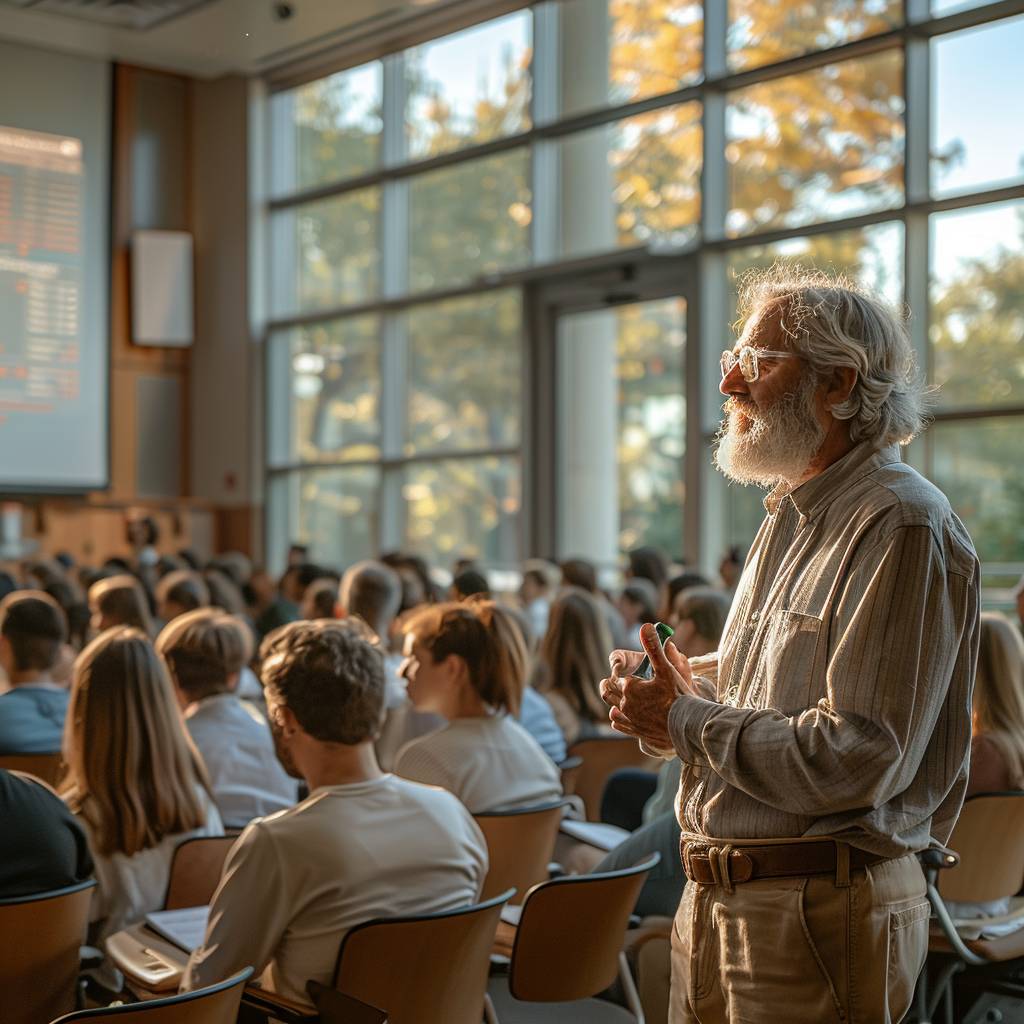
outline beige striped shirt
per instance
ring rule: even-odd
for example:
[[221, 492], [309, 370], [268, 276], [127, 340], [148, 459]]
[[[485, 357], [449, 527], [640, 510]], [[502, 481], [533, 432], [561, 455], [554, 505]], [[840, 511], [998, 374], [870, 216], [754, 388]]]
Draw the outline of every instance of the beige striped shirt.
[[879, 449], [866, 442], [791, 493], [774, 492], [764, 501], [768, 513], [753, 543], [716, 658], [699, 666], [709, 699], [682, 696], [670, 710], [669, 729], [684, 767], [677, 803], [683, 830], [720, 839], [834, 835], [873, 853], [895, 856], [927, 847], [930, 833], [943, 842], [949, 837], [964, 796], [969, 758], [971, 694], [978, 651], [979, 567], [970, 537], [941, 492], [902, 461], [896, 445]]

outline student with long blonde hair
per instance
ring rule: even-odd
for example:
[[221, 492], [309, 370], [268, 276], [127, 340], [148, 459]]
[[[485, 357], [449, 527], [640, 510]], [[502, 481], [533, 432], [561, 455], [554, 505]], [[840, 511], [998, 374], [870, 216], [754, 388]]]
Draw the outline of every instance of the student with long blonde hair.
[[973, 700], [971, 762], [967, 794], [1024, 789], [1024, 641], [1013, 625], [999, 613], [986, 612], [981, 615], [980, 645]]
[[133, 576], [125, 573], [99, 580], [89, 588], [88, 597], [92, 628], [97, 635], [115, 626], [126, 626], [138, 629], [149, 638], [153, 637], [155, 631], [146, 595], [141, 583]]
[[86, 831], [96, 868], [97, 887], [90, 918], [95, 924], [93, 941], [101, 943], [109, 935], [140, 920], [162, 906], [174, 850], [182, 841], [196, 836], [224, 834], [221, 820], [207, 788], [201, 763], [184, 728], [166, 670], [147, 637], [137, 629], [118, 627], [104, 632], [87, 646], [76, 661], [64, 739], [64, 754], [69, 771], [61, 793]]
[[394, 772], [410, 780], [440, 786], [455, 794], [472, 814], [512, 809], [551, 801], [562, 796], [558, 769], [532, 736], [516, 721], [528, 672], [528, 652], [523, 635], [511, 614], [491, 599], [471, 599], [465, 602], [429, 605], [413, 615], [406, 627], [405, 654], [402, 673], [408, 683], [408, 694], [417, 710], [436, 713], [449, 722], [444, 728], [408, 743], [398, 752]]
[[597, 597], [580, 588], [566, 587], [551, 606], [548, 629], [540, 648], [535, 686], [549, 700], [568, 745], [578, 740], [611, 733], [606, 707], [599, 694], [598, 684], [606, 673], [613, 642], [604, 611]]

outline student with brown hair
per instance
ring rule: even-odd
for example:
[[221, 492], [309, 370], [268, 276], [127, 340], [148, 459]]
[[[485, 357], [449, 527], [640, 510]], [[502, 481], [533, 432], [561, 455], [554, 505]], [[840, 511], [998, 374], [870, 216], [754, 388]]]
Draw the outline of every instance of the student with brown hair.
[[164, 623], [168, 623], [179, 616], [210, 604], [210, 593], [205, 581], [198, 573], [187, 569], [174, 570], [162, 577], [156, 587], [157, 614]]
[[331, 984], [340, 941], [351, 928], [372, 918], [453, 910], [477, 900], [487, 869], [486, 842], [467, 811], [451, 794], [381, 772], [372, 745], [383, 717], [385, 681], [381, 653], [350, 624], [335, 619], [295, 622], [270, 633], [261, 647], [263, 681], [278, 753], [289, 773], [304, 778], [311, 794], [295, 807], [250, 823], [230, 852], [212, 907], [205, 942], [192, 956], [181, 987], [189, 991], [221, 980], [252, 964], [265, 987], [308, 1008], [307, 981]]
[[142, 585], [135, 577], [128, 574], [121, 574], [99, 580], [88, 589], [88, 601], [92, 617], [91, 625], [97, 635], [115, 626], [126, 626], [136, 628], [150, 638], [154, 635], [154, 624], [149, 611], [148, 601]]
[[42, 591], [15, 591], [0, 601], [0, 668], [6, 676], [10, 690], [0, 696], [0, 754], [46, 754], [59, 752], [68, 702], [68, 690], [54, 678], [67, 637], [67, 626], [64, 613], [55, 600]]
[[251, 703], [239, 699], [236, 690], [249, 650], [248, 625], [219, 609], [200, 608], [175, 618], [162, 630], [155, 644], [168, 669], [187, 729], [205, 764], [215, 801], [223, 821], [233, 826], [243, 826], [253, 819], [294, 805], [298, 793], [295, 781], [289, 778], [277, 759], [267, 721]]
[[449, 721], [443, 729], [408, 743], [397, 755], [395, 772], [409, 779], [443, 787], [456, 794], [473, 814], [544, 803], [562, 796], [557, 768], [533, 738], [516, 720], [528, 671], [528, 651], [521, 631], [509, 612], [491, 600], [470, 600], [466, 602], [431, 605], [412, 617], [407, 625], [404, 670], [410, 698], [418, 710], [435, 712]]
[[550, 702], [568, 745], [579, 739], [611, 734], [605, 706], [599, 694], [598, 686], [606, 671], [607, 660], [612, 648], [612, 639], [602, 606], [595, 596], [578, 587], [566, 587], [552, 605], [548, 630], [541, 644], [536, 687]]
[[208, 791], [199, 759], [184, 729], [167, 672], [148, 639], [139, 630], [121, 627], [107, 630], [89, 644], [76, 661], [63, 749], [69, 772], [60, 792], [86, 831], [95, 864], [98, 885], [91, 912], [97, 943], [162, 906], [175, 847], [190, 837], [223, 834], [220, 816]]

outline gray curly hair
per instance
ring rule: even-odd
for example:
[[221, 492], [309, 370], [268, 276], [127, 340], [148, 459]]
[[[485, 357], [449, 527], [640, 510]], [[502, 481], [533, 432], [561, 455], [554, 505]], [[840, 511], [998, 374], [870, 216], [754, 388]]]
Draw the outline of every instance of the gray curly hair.
[[781, 305], [780, 327], [790, 346], [821, 379], [838, 367], [852, 367], [858, 375], [848, 400], [831, 407], [832, 416], [849, 422], [851, 440], [906, 444], [926, 426], [928, 392], [919, 374], [904, 319], [883, 299], [845, 277], [807, 269], [800, 266], [778, 264], [767, 270], [749, 272], [740, 280], [739, 319], [746, 322], [769, 306]]

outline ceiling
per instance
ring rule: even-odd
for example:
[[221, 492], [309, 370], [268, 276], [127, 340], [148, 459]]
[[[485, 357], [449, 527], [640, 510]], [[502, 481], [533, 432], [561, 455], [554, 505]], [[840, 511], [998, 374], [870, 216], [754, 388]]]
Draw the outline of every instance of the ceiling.
[[[0, 39], [69, 52], [170, 70], [199, 77], [217, 77], [227, 73], [255, 74], [302, 57], [421, 12], [440, 0], [209, 0], [5, 0], [0, 0]], [[147, 19], [156, 23], [147, 28], [134, 28], [132, 24], [145, 24]]]

